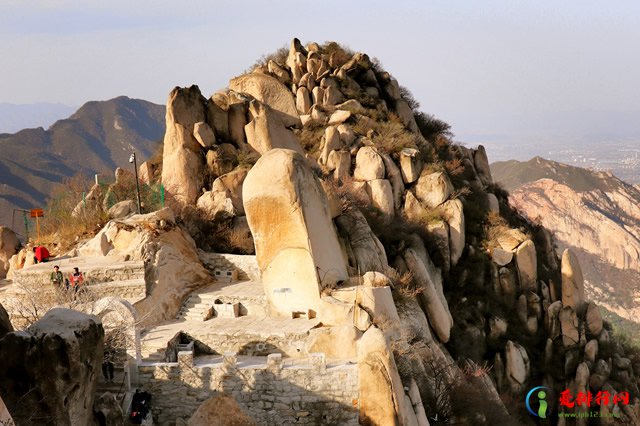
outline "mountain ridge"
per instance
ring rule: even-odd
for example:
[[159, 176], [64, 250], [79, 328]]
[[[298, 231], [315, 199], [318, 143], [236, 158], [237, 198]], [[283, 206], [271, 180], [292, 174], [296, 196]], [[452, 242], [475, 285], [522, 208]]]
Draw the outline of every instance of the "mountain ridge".
[[141, 163], [158, 149], [164, 130], [164, 107], [147, 101], [120, 96], [110, 100], [87, 102], [68, 118], [57, 121], [46, 130], [42, 127], [21, 130], [13, 134], [0, 134], [0, 223], [12, 225], [12, 210], [16, 208], [27, 209], [41, 206], [62, 181], [78, 174], [111, 173], [115, 167], [126, 165], [131, 152], [135, 150]]

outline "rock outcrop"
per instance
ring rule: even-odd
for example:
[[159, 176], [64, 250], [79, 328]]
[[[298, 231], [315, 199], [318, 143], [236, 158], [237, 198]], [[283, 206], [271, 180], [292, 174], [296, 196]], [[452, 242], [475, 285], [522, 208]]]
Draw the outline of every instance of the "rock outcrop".
[[10, 332], [0, 339], [0, 394], [17, 424], [47, 424], [66, 425], [93, 424], [93, 402], [102, 359], [104, 331], [99, 320], [95, 317], [66, 309], [56, 308], [46, 313], [43, 318], [22, 332]]
[[0, 279], [5, 278], [9, 270], [11, 257], [16, 254], [20, 245], [19, 241], [15, 233], [9, 228], [0, 226]]
[[273, 314], [291, 316], [292, 312], [318, 312], [321, 290], [348, 278], [345, 262], [330, 215], [327, 197], [322, 187], [301, 155], [291, 150], [275, 149], [265, 153], [247, 175], [243, 187], [243, 203], [250, 229], [254, 237], [257, 257], [270, 309]]

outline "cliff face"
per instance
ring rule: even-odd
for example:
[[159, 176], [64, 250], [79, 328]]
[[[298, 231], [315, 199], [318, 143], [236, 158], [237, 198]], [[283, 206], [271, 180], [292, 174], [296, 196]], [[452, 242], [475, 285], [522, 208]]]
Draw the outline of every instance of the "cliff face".
[[633, 321], [637, 321], [639, 310], [640, 293], [634, 284], [640, 279], [640, 190], [618, 179], [609, 173], [590, 171], [539, 158], [535, 158], [525, 163], [513, 162], [493, 164], [492, 169], [497, 180], [511, 190], [509, 198], [511, 204], [526, 217], [553, 231], [559, 248], [571, 247], [575, 249], [583, 267], [589, 296], [617, 314]]

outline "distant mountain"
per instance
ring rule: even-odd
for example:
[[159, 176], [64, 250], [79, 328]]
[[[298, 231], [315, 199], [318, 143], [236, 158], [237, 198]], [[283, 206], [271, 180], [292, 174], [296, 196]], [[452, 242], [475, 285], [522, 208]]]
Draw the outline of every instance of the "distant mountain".
[[0, 103], [0, 134], [5, 133], [13, 133], [26, 128], [42, 127], [47, 128], [57, 120], [67, 117], [75, 111], [78, 107], [55, 103], [14, 104], [6, 103]]
[[122, 96], [108, 101], [92, 101], [85, 104], [67, 119], [57, 121], [46, 131], [42, 127], [22, 130], [14, 134], [0, 134], [0, 224], [11, 225], [13, 208], [17, 207], [27, 209], [43, 205], [50, 194], [64, 179], [80, 173], [91, 175], [95, 173], [112, 173], [117, 166], [127, 166], [130, 153], [135, 150], [141, 162], [147, 159], [159, 148], [164, 132], [164, 106]]
[[513, 161], [497, 162], [491, 165], [494, 180], [510, 191], [510, 203], [531, 220], [538, 222], [554, 232], [559, 248], [572, 247], [577, 253], [586, 279], [590, 284], [587, 289], [591, 297], [600, 304], [624, 318], [638, 320], [640, 316], [640, 290], [637, 285], [640, 280], [640, 192], [637, 187], [626, 183], [608, 172], [596, 172], [536, 157], [526, 162]]

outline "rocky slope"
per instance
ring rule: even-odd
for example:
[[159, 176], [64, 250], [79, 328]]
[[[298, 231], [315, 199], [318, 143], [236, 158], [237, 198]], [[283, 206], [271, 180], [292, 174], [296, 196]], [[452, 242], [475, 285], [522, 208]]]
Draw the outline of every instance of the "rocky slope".
[[[637, 372], [626, 369], [633, 361], [612, 362], [633, 355], [611, 338], [595, 305], [586, 298], [579, 263], [572, 251], [564, 251], [561, 262], [554, 251], [550, 233], [515, 213], [508, 204], [507, 194], [494, 187], [484, 148], [469, 149], [451, 144], [441, 123], [412, 109], [415, 104], [398, 82], [365, 54], [348, 52], [334, 44], [304, 46], [294, 39], [288, 53], [271, 56], [250, 73], [230, 80], [229, 89], [204, 98], [197, 86], [174, 89], [169, 96], [162, 179], [170, 196], [173, 209], [188, 222], [199, 216], [245, 231], [248, 222], [272, 315], [317, 315], [327, 327], [343, 325], [346, 316], [362, 334], [357, 343], [361, 386], [360, 421], [365, 424], [410, 424], [427, 420], [401, 401], [415, 401], [402, 391], [417, 386], [428, 417], [465, 424], [511, 424], [531, 422], [522, 405], [527, 389], [542, 384], [557, 395], [566, 388], [578, 391], [626, 388], [637, 397]], [[352, 318], [339, 313], [351, 305], [337, 295], [356, 282], [366, 287], [392, 286], [393, 306], [381, 295], [356, 305]], [[193, 227], [197, 244], [207, 244], [207, 236]], [[636, 422], [634, 411], [625, 409], [626, 421]], [[552, 399], [549, 410], [565, 411]], [[601, 413], [622, 408], [602, 406]]]
[[42, 128], [22, 130], [14, 134], [0, 134], [0, 224], [12, 226], [12, 208], [28, 209], [42, 206], [55, 188], [60, 188], [63, 180], [81, 173], [91, 176], [95, 173], [111, 173], [116, 166], [126, 166], [131, 150], [136, 151], [142, 161], [154, 154], [164, 131], [163, 106], [125, 97], [120, 97], [107, 101], [95, 101], [86, 103], [69, 118], [58, 121], [46, 130]]
[[[613, 413], [627, 424], [638, 424], [640, 356], [617, 340], [586, 293], [580, 265], [572, 249], [557, 257], [549, 231], [519, 215], [508, 203], [508, 194], [494, 185], [485, 148], [469, 149], [450, 142], [447, 125], [416, 110], [416, 103], [390, 74], [364, 54], [351, 52], [334, 43], [304, 45], [294, 38], [288, 51], [270, 56], [248, 73], [230, 80], [229, 88], [205, 98], [198, 86], [173, 89], [168, 98], [161, 179], [167, 190], [167, 210], [110, 221], [95, 237], [77, 250], [88, 256], [117, 256], [146, 261], [148, 296], [135, 306], [149, 324], [175, 317], [190, 292], [207, 284], [207, 272], [199, 262], [196, 250], [255, 250], [268, 317], [291, 321], [310, 320], [318, 322], [301, 350], [282, 353], [282, 357], [313, 357], [322, 351], [329, 360], [346, 359], [357, 368], [357, 395], [342, 412], [352, 414], [347, 424], [390, 425], [463, 424], [472, 425], [536, 424], [524, 405], [529, 389], [546, 386], [549, 419], [565, 425], [558, 412], [585, 412], [585, 407], [560, 407], [561, 392], [629, 392], [629, 404], [604, 403], [591, 409], [601, 415]], [[289, 400], [284, 386], [284, 402], [262, 404], [290, 424], [314, 422], [295, 400]], [[169, 413], [175, 421], [196, 412]], [[262, 398], [252, 384], [247, 392], [253, 398]], [[243, 409], [244, 395], [231, 393]], [[236, 368], [224, 371], [232, 377]], [[612, 424], [607, 417], [599, 424]]]
[[572, 247], [576, 252], [584, 270], [588, 296], [610, 310], [625, 318], [636, 322], [640, 313], [640, 292], [635, 284], [640, 280], [640, 192], [636, 187], [623, 182], [608, 172], [596, 172], [551, 161], [537, 157], [527, 162], [512, 161], [493, 163], [492, 168], [496, 181], [511, 191], [509, 198], [512, 205], [531, 220], [538, 222], [553, 232], [559, 248]]

